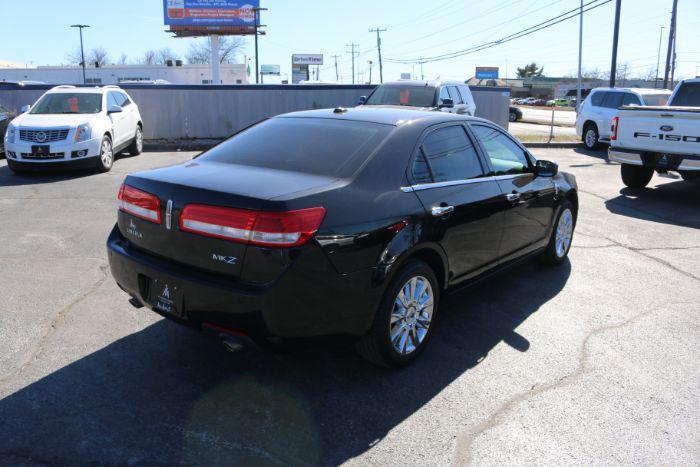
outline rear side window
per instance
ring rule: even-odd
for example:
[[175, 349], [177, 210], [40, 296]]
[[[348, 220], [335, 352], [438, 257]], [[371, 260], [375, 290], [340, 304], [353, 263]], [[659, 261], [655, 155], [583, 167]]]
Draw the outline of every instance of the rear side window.
[[237, 134], [201, 155], [198, 160], [250, 166], [343, 178], [348, 177], [355, 173], [381, 143], [394, 127], [390, 125], [356, 121], [319, 118], [305, 118], [284, 117], [269, 119]]
[[591, 95], [591, 104], [594, 106], [601, 106], [604, 98], [607, 93], [603, 92], [596, 92]]
[[433, 87], [403, 85], [380, 85], [369, 97], [364, 105], [395, 105], [419, 107], [434, 107], [436, 89]]
[[691, 83], [683, 83], [678, 90], [673, 99], [672, 105], [677, 106], [685, 106], [700, 107], [700, 82], [693, 82]]
[[494, 169], [496, 175], [504, 175], [525, 173], [530, 172], [528, 159], [523, 149], [519, 146], [501, 131], [491, 127], [480, 125], [471, 125], [489, 158]]
[[603, 107], [615, 109], [621, 106], [623, 101], [624, 93], [620, 92], [607, 92], [605, 98], [603, 102]]
[[641, 102], [639, 98], [635, 95], [631, 93], [625, 93], [622, 101], [622, 105], [641, 105]]
[[413, 178], [418, 183], [425, 183], [463, 180], [482, 176], [484, 173], [474, 146], [461, 125], [456, 125], [437, 129], [429, 133], [424, 140], [413, 166]]
[[453, 100], [455, 105], [464, 103], [460, 94], [456, 86], [448, 86], [448, 91], [450, 95]]

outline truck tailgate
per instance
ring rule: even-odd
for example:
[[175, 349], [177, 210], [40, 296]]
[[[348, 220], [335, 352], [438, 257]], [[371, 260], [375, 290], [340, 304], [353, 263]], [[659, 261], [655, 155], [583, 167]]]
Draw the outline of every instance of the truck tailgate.
[[700, 154], [700, 109], [693, 107], [648, 107], [644, 108], [632, 107], [623, 107], [618, 112], [618, 118], [617, 139], [611, 143], [613, 147], [672, 154]]

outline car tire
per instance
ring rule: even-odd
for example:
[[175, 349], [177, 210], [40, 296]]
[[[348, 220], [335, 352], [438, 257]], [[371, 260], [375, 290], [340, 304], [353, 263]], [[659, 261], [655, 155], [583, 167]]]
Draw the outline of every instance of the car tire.
[[690, 171], [682, 171], [680, 172], [679, 172], [683, 180], [688, 181], [700, 181], [700, 172]]
[[135, 135], [134, 139], [128, 149], [129, 154], [132, 156], [137, 156], [141, 154], [143, 149], [143, 133], [142, 129], [139, 124], [136, 129]]
[[587, 149], [591, 150], [595, 150], [599, 148], [600, 144], [599, 139], [599, 134], [598, 129], [596, 124], [592, 123], [588, 123], [584, 128], [582, 137], [582, 141]]
[[623, 182], [627, 187], [634, 188], [643, 188], [647, 186], [651, 179], [654, 172], [653, 168], [626, 164], [621, 164], [621, 177]]
[[514, 112], [509, 112], [509, 122], [516, 122], [518, 118], [517, 119], [517, 114]]
[[[436, 321], [440, 292], [437, 279], [433, 270], [425, 262], [417, 260], [409, 260], [397, 273], [387, 287], [369, 332], [358, 342], [356, 347], [359, 354], [369, 361], [377, 365], [387, 367], [399, 367], [414, 361], [427, 345]], [[406, 293], [411, 300], [406, 300]], [[402, 303], [410, 305], [405, 307]]]
[[114, 159], [114, 154], [111, 140], [109, 136], [105, 135], [102, 140], [100, 146], [100, 150], [99, 154], [97, 158], [97, 170], [101, 172], [106, 172], [110, 171], [113, 165]]
[[554, 224], [548, 245], [539, 257], [540, 261], [546, 264], [555, 266], [562, 264], [565, 260], [571, 247], [577, 216], [576, 211], [572, 203], [568, 200], [563, 200], [561, 207]]

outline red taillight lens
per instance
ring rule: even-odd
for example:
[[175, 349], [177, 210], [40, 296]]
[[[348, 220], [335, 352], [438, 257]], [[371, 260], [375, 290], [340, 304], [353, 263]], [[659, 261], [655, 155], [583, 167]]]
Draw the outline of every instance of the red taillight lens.
[[321, 207], [282, 212], [261, 212], [249, 210], [192, 204], [185, 206], [180, 217], [180, 228], [184, 231], [255, 245], [275, 247], [289, 247], [302, 245], [308, 241], [318, 229], [325, 215], [325, 209]]
[[118, 195], [118, 206], [120, 210], [148, 221], [161, 224], [160, 202], [159, 197], [122, 183]]
[[617, 116], [616, 115], [613, 119], [612, 123], [611, 132], [611, 141], [615, 141], [617, 138], [618, 125], [619, 121], [619, 117]]

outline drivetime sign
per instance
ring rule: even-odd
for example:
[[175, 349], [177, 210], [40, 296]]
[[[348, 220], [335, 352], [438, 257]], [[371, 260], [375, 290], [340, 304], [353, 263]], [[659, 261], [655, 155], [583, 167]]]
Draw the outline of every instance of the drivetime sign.
[[323, 54], [292, 54], [292, 65], [323, 65]]
[[164, 24], [174, 26], [255, 26], [256, 17], [254, 8], [259, 8], [259, 0], [246, 0], [242, 1], [224, 0], [163, 0], [164, 12]]

